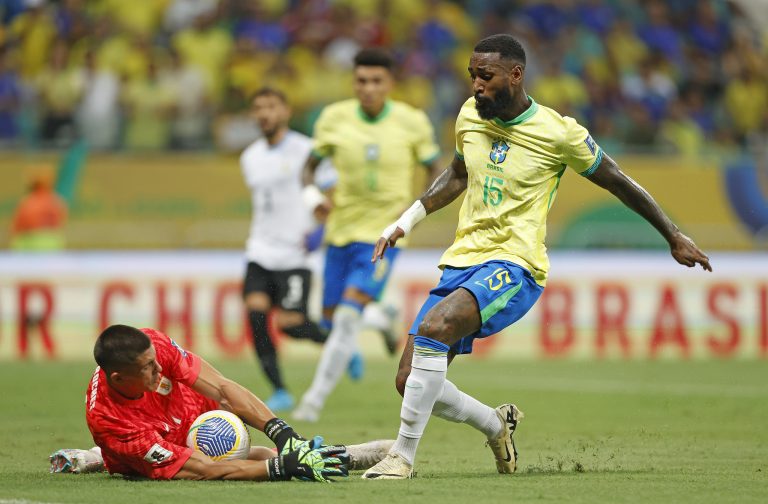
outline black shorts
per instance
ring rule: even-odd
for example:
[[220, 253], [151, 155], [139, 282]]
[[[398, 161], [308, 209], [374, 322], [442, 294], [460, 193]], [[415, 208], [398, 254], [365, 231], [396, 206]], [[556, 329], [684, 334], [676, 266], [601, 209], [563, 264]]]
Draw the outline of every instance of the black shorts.
[[307, 269], [297, 269], [281, 271], [268, 270], [254, 262], [248, 262], [243, 289], [243, 297], [255, 292], [262, 292], [268, 295], [273, 305], [288, 311], [296, 311], [306, 314], [311, 280], [311, 272]]

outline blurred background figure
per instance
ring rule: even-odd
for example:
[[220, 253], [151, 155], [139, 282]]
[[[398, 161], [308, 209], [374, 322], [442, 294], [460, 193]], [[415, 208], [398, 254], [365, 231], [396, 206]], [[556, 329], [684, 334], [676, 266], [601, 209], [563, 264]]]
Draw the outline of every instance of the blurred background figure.
[[91, 50], [86, 53], [83, 75], [83, 96], [77, 111], [77, 121], [78, 129], [83, 138], [91, 148], [99, 150], [110, 149], [116, 147], [119, 139], [121, 117], [119, 104], [120, 90], [120, 82], [117, 76], [108, 68], [98, 66], [95, 52]]
[[27, 195], [22, 198], [14, 212], [12, 223], [10, 248], [17, 251], [50, 251], [63, 249], [65, 244], [64, 235], [64, 227], [67, 216], [67, 206], [63, 199], [54, 191], [52, 170], [47, 167], [37, 167], [31, 174]]
[[84, 75], [79, 69], [71, 66], [68, 61], [69, 53], [69, 47], [64, 40], [60, 40], [53, 46], [50, 62], [37, 77], [36, 81], [42, 108], [41, 135], [44, 142], [50, 146], [62, 147], [71, 143], [76, 138], [75, 123], [75, 114], [84, 90]]

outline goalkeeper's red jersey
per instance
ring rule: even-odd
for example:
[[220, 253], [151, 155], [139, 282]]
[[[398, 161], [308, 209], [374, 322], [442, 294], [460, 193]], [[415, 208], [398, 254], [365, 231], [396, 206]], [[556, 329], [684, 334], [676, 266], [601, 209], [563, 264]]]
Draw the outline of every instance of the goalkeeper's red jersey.
[[86, 395], [86, 420], [95, 442], [101, 449], [106, 467], [110, 473], [143, 476], [154, 479], [170, 479], [177, 473], [192, 454], [192, 450], [186, 446], [187, 431], [195, 418], [204, 412], [218, 408], [218, 403], [198, 393], [191, 388], [200, 373], [201, 359], [192, 353], [184, 350], [166, 335], [153, 329], [141, 329], [149, 336], [156, 351], [156, 359], [162, 368], [160, 383], [156, 391], [144, 394], [141, 398], [133, 400], [120, 395], [107, 384], [104, 371], [97, 367], [89, 384]]

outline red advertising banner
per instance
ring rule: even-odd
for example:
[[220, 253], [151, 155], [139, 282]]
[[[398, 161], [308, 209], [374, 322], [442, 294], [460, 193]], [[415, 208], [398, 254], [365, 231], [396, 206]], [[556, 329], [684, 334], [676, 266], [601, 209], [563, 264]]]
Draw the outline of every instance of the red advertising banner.
[[[547, 286], [536, 306], [517, 324], [475, 345], [475, 357], [656, 359], [661, 358], [761, 358], [768, 356], [768, 262], [761, 254], [722, 254], [711, 257], [715, 273], [681, 267], [664, 253], [559, 253], [551, 255], [552, 268]], [[103, 327], [116, 323], [155, 327], [170, 334], [182, 345], [207, 357], [250, 357], [250, 334], [242, 306], [240, 284], [245, 262], [238, 252], [124, 252], [116, 253], [70, 253], [58, 255], [3, 255], [0, 261], [0, 359], [91, 359], [93, 341]], [[383, 301], [399, 308], [403, 336], [425, 298], [439, 278], [439, 251], [405, 251], [399, 258]], [[284, 339], [286, 357], [315, 358], [319, 352], [316, 346]], [[362, 351], [374, 355], [382, 353], [379, 339], [362, 335]], [[319, 315], [320, 276], [316, 274], [311, 299], [313, 317]], [[321, 272], [322, 256], [312, 257], [313, 270]]]

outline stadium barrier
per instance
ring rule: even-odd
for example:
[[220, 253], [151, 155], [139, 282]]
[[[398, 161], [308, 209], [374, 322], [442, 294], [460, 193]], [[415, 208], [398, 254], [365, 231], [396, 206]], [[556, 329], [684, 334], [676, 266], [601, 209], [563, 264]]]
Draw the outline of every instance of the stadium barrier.
[[[663, 358], [765, 358], [768, 354], [768, 262], [762, 254], [720, 253], [712, 255], [713, 274], [677, 265], [666, 252], [570, 252], [562, 251], [551, 254], [552, 267], [548, 285], [534, 309], [512, 328], [476, 344], [476, 358], [603, 358], [630, 359]], [[209, 358], [252, 358], [250, 340], [240, 298], [240, 284], [244, 266], [242, 254], [235, 251], [177, 252], [119, 252], [44, 254], [0, 254], [0, 359], [91, 359], [92, 344], [100, 329], [115, 322], [162, 329], [184, 346]], [[438, 276], [439, 250], [407, 250], [400, 256], [383, 300], [400, 308], [403, 335]], [[279, 338], [287, 358], [317, 358], [319, 350], [315, 345]], [[384, 354], [380, 339], [366, 333], [361, 340], [363, 351], [371, 356]], [[319, 285], [315, 282], [311, 298], [313, 316], [319, 313]], [[322, 257], [320, 252], [310, 258], [317, 279], [321, 269]]]
[[[67, 247], [80, 250], [97, 249], [229, 249], [242, 247], [248, 232], [251, 207], [250, 197], [243, 182], [237, 158], [213, 154], [187, 153], [165, 154], [126, 154], [90, 154], [81, 171], [79, 185], [74, 189], [68, 224], [65, 230]], [[621, 167], [648, 190], [680, 228], [695, 237], [698, 245], [708, 250], [760, 250], [766, 247], [768, 198], [753, 163], [747, 161], [731, 166], [717, 157], [693, 159], [670, 156], [626, 156], [618, 157]], [[654, 229], [610, 194], [585, 180], [569, 168], [562, 179], [547, 222], [547, 244], [554, 249], [598, 248], [665, 249], [666, 245]], [[26, 155], [0, 152], [0, 230], [8, 230], [14, 209], [25, 189], [25, 168], [46, 162], [55, 165], [57, 157], [53, 153]], [[420, 226], [412, 238], [413, 247], [445, 247], [453, 240], [460, 200], [430, 217], [429, 226]], [[0, 247], [5, 244], [0, 231]]]

